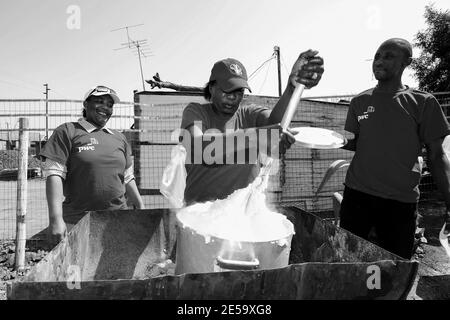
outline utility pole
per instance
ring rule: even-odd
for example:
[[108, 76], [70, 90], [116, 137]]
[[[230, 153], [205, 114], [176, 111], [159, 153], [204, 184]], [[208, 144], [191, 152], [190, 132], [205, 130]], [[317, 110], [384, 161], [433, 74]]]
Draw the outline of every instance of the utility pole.
[[282, 92], [281, 73], [280, 60], [280, 47], [278, 46], [274, 46], [274, 52], [277, 58], [277, 62], [278, 78], [278, 89], [279, 95], [281, 98]]
[[45, 103], [46, 107], [45, 116], [46, 120], [45, 135], [45, 140], [48, 140], [48, 106], [48, 91], [52, 90], [48, 88], [48, 83], [44, 84], [45, 90], [44, 94], [45, 96]]
[[12, 150], [12, 144], [11, 137], [10, 133], [9, 122], [6, 122], [7, 132], [7, 137], [6, 150]]
[[127, 43], [121, 43], [122, 47], [113, 50], [130, 49], [136, 49], [139, 60], [140, 71], [143, 90], [145, 91], [145, 83], [144, 79], [143, 72], [141, 57], [142, 56], [145, 58], [151, 55], [151, 52], [149, 52], [147, 46], [148, 46], [147, 41], [146, 39], [140, 40], [134, 40], [130, 37], [128, 29], [134, 27], [142, 26], [144, 24], [138, 24], [140, 25], [127, 26], [120, 28], [112, 30], [110, 31], [112, 32], [125, 29], [127, 34]]

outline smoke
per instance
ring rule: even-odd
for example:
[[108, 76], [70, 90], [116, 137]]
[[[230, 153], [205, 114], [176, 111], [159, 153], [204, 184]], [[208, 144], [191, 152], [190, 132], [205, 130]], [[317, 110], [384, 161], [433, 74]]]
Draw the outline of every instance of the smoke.
[[186, 226], [205, 236], [205, 241], [208, 241], [211, 236], [233, 241], [230, 245], [239, 247], [239, 242], [262, 242], [279, 240], [285, 238], [294, 233], [294, 229], [292, 223], [288, 221], [285, 216], [268, 207], [266, 200], [266, 191], [269, 181], [269, 173], [274, 161], [269, 161], [261, 170], [261, 171], [254, 181], [245, 188], [237, 190], [224, 199], [195, 204], [180, 210], [177, 215], [179, 220]]

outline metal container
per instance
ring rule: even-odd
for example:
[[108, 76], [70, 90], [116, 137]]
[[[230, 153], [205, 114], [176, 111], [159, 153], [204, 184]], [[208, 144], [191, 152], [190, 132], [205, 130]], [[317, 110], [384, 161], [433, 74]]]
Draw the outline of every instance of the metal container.
[[[334, 299], [405, 299], [412, 287], [417, 273], [418, 262], [403, 259], [353, 234], [296, 207], [278, 207], [277, 211], [286, 216], [294, 225], [295, 233], [292, 237], [289, 266], [275, 269], [238, 270], [233, 272], [189, 273], [174, 276], [172, 271], [160, 274], [158, 264], [175, 258], [176, 217], [169, 209], [128, 210], [111, 212], [89, 212], [46, 257], [33, 267], [25, 278], [7, 284], [7, 299], [84, 299], [177, 299], [202, 300], [206, 299], [225, 300]], [[369, 286], [378, 275], [380, 287]], [[232, 270], [233, 266], [221, 264], [224, 270]], [[423, 284], [420, 280], [417, 287], [419, 293]]]
[[[192, 228], [184, 224], [177, 215], [177, 234], [176, 265], [175, 274], [218, 272], [228, 270], [246, 270], [282, 268], [288, 266], [293, 233], [281, 239], [275, 239], [271, 241], [257, 242], [238, 242], [213, 236], [202, 235]], [[287, 231], [291, 226], [289, 220], [283, 220]]]

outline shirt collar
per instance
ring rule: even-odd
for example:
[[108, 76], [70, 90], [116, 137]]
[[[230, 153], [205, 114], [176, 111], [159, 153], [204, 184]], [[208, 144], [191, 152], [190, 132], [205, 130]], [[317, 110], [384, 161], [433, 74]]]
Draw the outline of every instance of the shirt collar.
[[[98, 128], [92, 124], [85, 119], [84, 118], [80, 118], [79, 120], [78, 118], [78, 123], [89, 133], [90, 133], [96, 130]], [[110, 129], [105, 126], [100, 129], [107, 131], [105, 132], [107, 132], [111, 134], [115, 134]]]

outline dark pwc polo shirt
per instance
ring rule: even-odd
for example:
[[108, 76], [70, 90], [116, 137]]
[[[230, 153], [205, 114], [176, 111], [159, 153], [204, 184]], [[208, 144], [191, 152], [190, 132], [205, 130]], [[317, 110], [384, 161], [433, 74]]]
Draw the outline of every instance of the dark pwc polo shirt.
[[437, 100], [431, 94], [406, 87], [405, 89], [394, 92], [385, 92], [375, 88], [363, 92], [352, 99], [346, 120], [345, 129], [358, 135], [356, 151], [346, 176], [345, 185], [353, 189], [372, 195], [387, 199], [391, 199], [406, 203], [415, 203], [419, 197], [419, 184], [422, 168], [421, 158], [422, 146], [434, 140], [444, 137], [450, 133], [449, 125]]
[[131, 151], [124, 135], [116, 130], [104, 129], [87, 130], [89, 123], [83, 119], [82, 121], [65, 123], [56, 128], [40, 153], [41, 156], [65, 165], [67, 169], [67, 174], [63, 184], [64, 195], [63, 212], [65, 216], [88, 210], [111, 210], [126, 209], [124, 176], [125, 170], [132, 166]]

